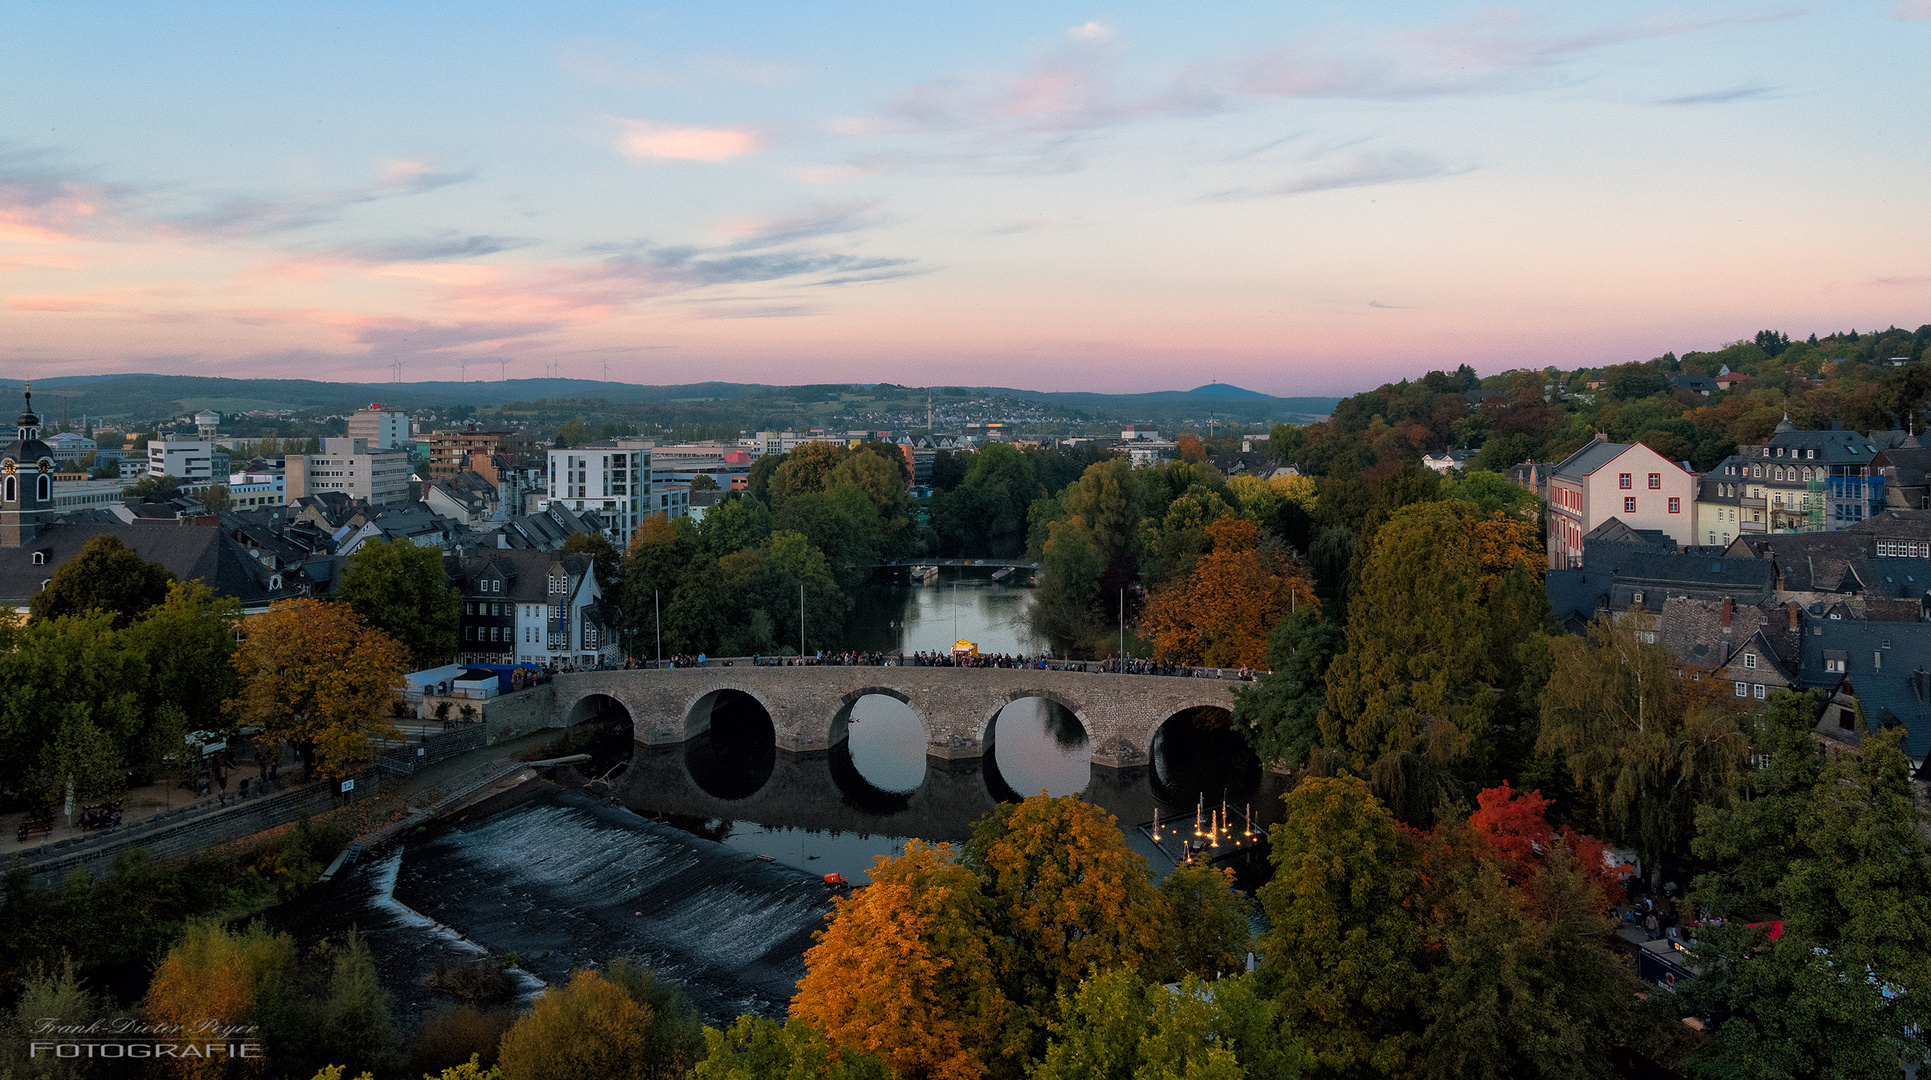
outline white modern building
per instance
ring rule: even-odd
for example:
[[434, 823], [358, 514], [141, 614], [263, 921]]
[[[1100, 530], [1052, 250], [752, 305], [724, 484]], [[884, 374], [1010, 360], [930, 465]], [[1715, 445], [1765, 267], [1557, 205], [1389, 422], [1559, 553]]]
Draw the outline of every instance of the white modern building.
[[645, 515], [654, 511], [651, 476], [652, 450], [642, 440], [602, 442], [575, 448], [548, 451], [547, 493], [535, 510], [539, 512], [553, 503], [574, 511], [596, 510], [607, 524], [611, 540], [622, 547]]
[[372, 449], [364, 440], [352, 438], [328, 438], [321, 440], [320, 454], [286, 454], [285, 499], [292, 500], [327, 492], [339, 492], [375, 505], [408, 501], [410, 469], [407, 452], [399, 449]]
[[230, 474], [228, 488], [231, 507], [237, 510], [286, 505], [285, 473], [269, 471], [263, 472], [244, 472]]
[[219, 482], [230, 474], [230, 458], [228, 452], [212, 439], [155, 439], [147, 444], [147, 475], [152, 477], [173, 476], [189, 487]]

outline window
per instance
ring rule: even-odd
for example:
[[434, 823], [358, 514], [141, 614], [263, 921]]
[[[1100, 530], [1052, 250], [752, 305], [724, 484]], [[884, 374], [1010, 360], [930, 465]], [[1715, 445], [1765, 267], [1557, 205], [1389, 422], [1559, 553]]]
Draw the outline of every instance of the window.
[[46, 561], [46, 553], [42, 550], [33, 552], [31, 561], [33, 565], [44, 565]]
[[1637, 604], [1643, 603], [1644, 599], [1644, 594], [1641, 590], [1632, 592], [1632, 603]]
[[17, 481], [14, 476], [10, 475], [5, 478], [4, 501], [11, 503], [17, 501]]
[[1629, 489], [1633, 487], [1632, 474], [1627, 473], [1623, 473], [1619, 475], [1619, 487], [1623, 489]]
[[1749, 692], [1747, 683], [1742, 682], [1734, 682], [1735, 694], [1738, 698], [1747, 697]]
[[1681, 512], [1680, 498], [1676, 497], [1672, 497], [1668, 499], [1668, 513], [1675, 514]]
[[42, 473], [36, 480], [36, 499], [43, 502], [50, 501], [51, 497], [51, 476]]
[[1850, 708], [1840, 708], [1838, 711], [1838, 725], [1841, 730], [1854, 730], [1854, 714]]
[[1624, 502], [1624, 513], [1634, 513], [1636, 510], [1636, 501], [1635, 497], [1625, 497]]
[[1845, 660], [1841, 659], [1826, 659], [1825, 664], [1825, 670], [1830, 673], [1843, 673], [1845, 670]]
[[1755, 669], [1757, 665], [1757, 656], [1753, 653], [1745, 653], [1743, 656], [1743, 666], [1747, 669]]
[[1766, 698], [1766, 688], [1764, 684], [1753, 684], [1753, 696], [1760, 701]]
[[1650, 490], [1660, 490], [1661, 486], [1661, 473], [1650, 473], [1647, 478], [1648, 482], [1647, 485]]

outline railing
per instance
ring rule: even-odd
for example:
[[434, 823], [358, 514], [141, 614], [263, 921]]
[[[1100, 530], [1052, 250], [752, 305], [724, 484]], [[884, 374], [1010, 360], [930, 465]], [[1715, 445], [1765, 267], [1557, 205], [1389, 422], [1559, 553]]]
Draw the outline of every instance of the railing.
[[846, 656], [806, 657], [784, 656], [736, 657], [705, 657], [701, 665], [694, 660], [639, 661], [635, 666], [646, 671], [694, 668], [756, 667], [771, 668], [823, 667], [926, 667], [962, 670], [1037, 670], [1092, 674], [1121, 674], [1163, 677], [1201, 678], [1234, 681], [1249, 681], [1269, 672], [1258, 669], [1204, 667], [1157, 663], [1146, 660], [1127, 660], [1128, 671], [1119, 671], [1119, 661], [1083, 661], [1016, 658], [1016, 662], [1003, 665], [965, 663], [922, 665], [915, 658], [890, 653], [872, 660], [852, 661]]

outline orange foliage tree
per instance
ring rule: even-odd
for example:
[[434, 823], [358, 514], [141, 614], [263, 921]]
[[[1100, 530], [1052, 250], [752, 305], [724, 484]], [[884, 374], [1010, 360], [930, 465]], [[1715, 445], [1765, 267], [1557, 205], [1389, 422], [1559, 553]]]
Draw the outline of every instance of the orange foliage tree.
[[883, 1060], [894, 1075], [964, 1080], [985, 1075], [984, 1054], [996, 1046], [1010, 1009], [994, 981], [988, 929], [988, 904], [973, 873], [957, 861], [950, 845], [928, 845], [913, 839], [899, 858], [878, 858], [871, 872], [872, 884], [848, 897], [836, 898], [829, 924], [805, 956], [806, 973], [791, 1004], [791, 1017], [821, 1028], [835, 1046], [860, 1050]]
[[1318, 603], [1310, 581], [1284, 556], [1262, 547], [1259, 529], [1247, 519], [1228, 516], [1206, 526], [1213, 548], [1197, 561], [1187, 579], [1155, 590], [1143, 616], [1143, 628], [1150, 634], [1159, 660], [1220, 667], [1258, 667], [1264, 663], [1269, 635], [1276, 624], [1296, 605]]
[[[241, 932], [231, 932], [215, 920], [191, 921], [180, 940], [163, 959], [150, 982], [144, 1004], [147, 1019], [165, 1038], [184, 1044], [264, 1042], [258, 1029], [264, 1018], [290, 991], [297, 951], [288, 935], [271, 935], [257, 922]], [[265, 1056], [229, 1059], [223, 1056], [169, 1058], [167, 1074], [193, 1080], [262, 1076], [266, 1066]]]
[[300, 599], [274, 605], [268, 613], [243, 624], [246, 637], [233, 657], [241, 686], [229, 709], [243, 722], [259, 726], [268, 737], [286, 740], [309, 756], [316, 776], [338, 780], [372, 757], [371, 736], [401, 738], [386, 716], [408, 669], [408, 649], [377, 629], [364, 626], [350, 607], [308, 599]]

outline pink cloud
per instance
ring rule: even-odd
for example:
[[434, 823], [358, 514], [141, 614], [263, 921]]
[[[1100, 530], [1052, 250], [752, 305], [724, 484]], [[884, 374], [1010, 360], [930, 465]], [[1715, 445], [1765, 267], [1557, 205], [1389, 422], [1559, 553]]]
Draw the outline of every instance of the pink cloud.
[[762, 138], [757, 132], [741, 127], [714, 128], [670, 126], [647, 120], [623, 119], [624, 132], [617, 145], [620, 152], [633, 161], [648, 159], [688, 160], [718, 163], [754, 153], [761, 148]]
[[1893, 9], [1893, 17], [1900, 20], [1924, 20], [1931, 19], [1931, 0], [1897, 0]]

